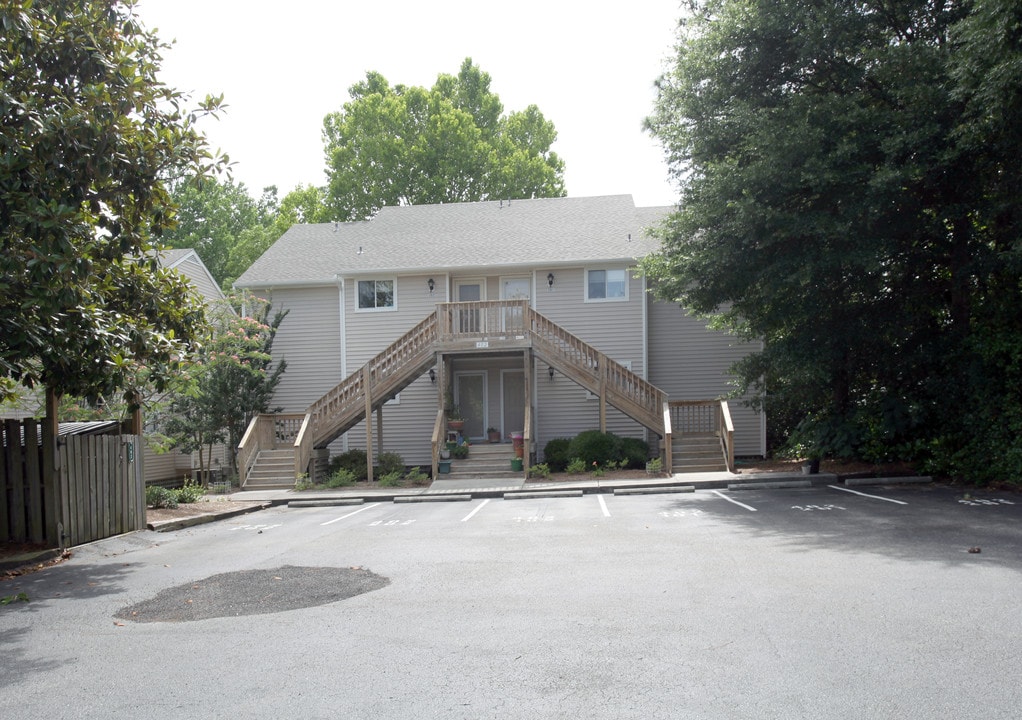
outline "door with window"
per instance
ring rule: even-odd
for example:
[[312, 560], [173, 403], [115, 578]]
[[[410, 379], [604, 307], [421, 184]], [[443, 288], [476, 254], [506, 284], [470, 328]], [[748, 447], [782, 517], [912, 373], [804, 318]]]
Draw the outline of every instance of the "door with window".
[[[527, 276], [507, 277], [501, 279], [501, 300], [529, 300], [531, 296], [531, 278]], [[524, 317], [521, 308], [507, 308], [502, 319], [504, 332], [520, 334], [524, 331]]]
[[[456, 296], [458, 302], [478, 302], [484, 299], [484, 286], [482, 280], [463, 280], [456, 282]], [[458, 310], [458, 316], [456, 322], [456, 327], [460, 333], [479, 333], [483, 331], [480, 325], [480, 313], [478, 308], [464, 308]]]
[[454, 400], [458, 407], [465, 422], [462, 434], [467, 438], [474, 440], [481, 440], [486, 436], [486, 371], [459, 371], [454, 374]]

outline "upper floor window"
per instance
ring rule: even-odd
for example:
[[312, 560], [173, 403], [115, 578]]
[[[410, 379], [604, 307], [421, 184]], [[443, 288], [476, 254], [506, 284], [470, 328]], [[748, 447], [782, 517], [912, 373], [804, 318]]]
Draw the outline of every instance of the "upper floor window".
[[394, 279], [388, 280], [358, 280], [358, 310], [386, 309], [393, 309], [395, 306]]
[[587, 270], [586, 295], [586, 301], [615, 300], [627, 300], [627, 271], [622, 269]]

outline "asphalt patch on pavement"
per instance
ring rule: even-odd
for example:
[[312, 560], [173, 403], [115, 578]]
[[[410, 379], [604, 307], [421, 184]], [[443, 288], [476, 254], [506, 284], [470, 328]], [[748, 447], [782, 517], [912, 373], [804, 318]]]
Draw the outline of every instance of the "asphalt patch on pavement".
[[389, 584], [389, 579], [359, 567], [344, 568], [284, 566], [279, 568], [240, 571], [220, 574], [163, 590], [151, 599], [122, 609], [115, 617], [136, 622], [180, 622], [282, 612], [332, 603], [382, 588]]

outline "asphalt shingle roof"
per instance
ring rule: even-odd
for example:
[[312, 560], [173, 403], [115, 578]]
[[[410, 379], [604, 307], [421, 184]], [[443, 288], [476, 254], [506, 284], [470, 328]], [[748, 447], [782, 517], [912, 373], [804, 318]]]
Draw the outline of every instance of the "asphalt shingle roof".
[[397, 273], [423, 271], [613, 261], [642, 257], [657, 246], [645, 231], [673, 208], [636, 208], [630, 195], [575, 198], [557, 198], [393, 207], [384, 207], [371, 221], [294, 225], [235, 282], [238, 287], [261, 287], [273, 285], [330, 282], [337, 276], [354, 276], [380, 272]]

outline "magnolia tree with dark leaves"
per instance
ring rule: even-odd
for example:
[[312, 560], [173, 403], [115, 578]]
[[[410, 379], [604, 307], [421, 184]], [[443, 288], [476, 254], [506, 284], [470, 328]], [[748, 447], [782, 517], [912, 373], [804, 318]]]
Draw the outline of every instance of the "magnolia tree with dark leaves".
[[204, 326], [203, 307], [180, 276], [159, 266], [156, 243], [173, 220], [165, 183], [176, 176], [207, 177], [225, 160], [211, 155], [196, 124], [202, 116], [218, 111], [220, 99], [208, 98], [189, 110], [189, 99], [159, 80], [162, 43], [136, 19], [133, 0], [52, 0], [37, 2], [7, 0], [0, 5], [0, 243], [0, 383], [5, 395], [18, 383], [28, 387], [45, 386], [56, 393], [95, 398], [133, 392], [145, 380], [158, 389], [166, 386]]

